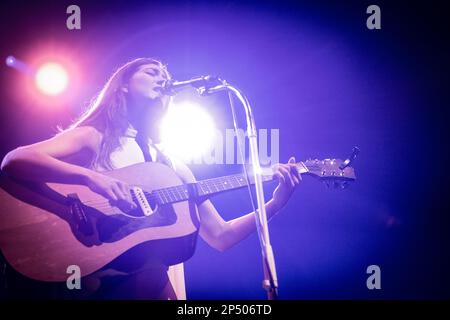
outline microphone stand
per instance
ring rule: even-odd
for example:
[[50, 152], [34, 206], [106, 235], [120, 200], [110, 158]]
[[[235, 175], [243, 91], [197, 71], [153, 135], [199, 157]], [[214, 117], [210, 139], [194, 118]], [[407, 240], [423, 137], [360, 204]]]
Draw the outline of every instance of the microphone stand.
[[263, 264], [264, 278], [262, 284], [267, 293], [268, 300], [276, 300], [278, 297], [278, 283], [274, 258], [273, 251], [270, 241], [269, 234], [263, 187], [262, 172], [260, 165], [257, 141], [257, 131], [252, 110], [248, 100], [242, 92], [237, 88], [231, 85], [224, 80], [216, 78], [221, 84], [212, 87], [202, 86], [197, 88], [198, 93], [203, 96], [222, 91], [227, 91], [229, 95], [231, 105], [233, 107], [231, 94], [238, 98], [245, 110], [248, 137], [249, 141], [249, 147], [253, 170], [258, 208], [255, 212], [255, 216], [257, 231], [261, 247]]

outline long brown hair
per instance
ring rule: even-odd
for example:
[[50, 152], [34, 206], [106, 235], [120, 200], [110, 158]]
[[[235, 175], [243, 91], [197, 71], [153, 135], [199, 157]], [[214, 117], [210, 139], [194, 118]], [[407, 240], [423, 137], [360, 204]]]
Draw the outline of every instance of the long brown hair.
[[129, 125], [127, 114], [127, 103], [126, 94], [122, 89], [128, 82], [133, 74], [138, 71], [139, 66], [150, 64], [154, 64], [165, 67], [163, 63], [158, 60], [151, 58], [138, 58], [127, 63], [117, 69], [112, 75], [97, 95], [92, 99], [87, 108], [68, 128], [67, 130], [82, 126], [93, 126], [103, 134], [103, 138], [101, 144], [99, 153], [92, 159], [91, 167], [102, 167], [109, 170], [113, 169], [110, 158], [110, 154], [120, 145], [120, 137], [124, 135]]

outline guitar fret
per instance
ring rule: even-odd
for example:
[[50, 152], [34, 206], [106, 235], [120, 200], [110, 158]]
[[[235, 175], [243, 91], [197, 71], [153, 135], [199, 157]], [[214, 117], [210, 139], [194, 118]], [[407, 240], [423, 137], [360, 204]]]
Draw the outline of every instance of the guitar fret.
[[167, 193], [165, 189], [161, 189], [161, 192], [164, 198], [164, 202], [167, 203], [168, 203], [168, 198]]
[[161, 189], [161, 193], [163, 197], [164, 201], [162, 202], [167, 203], [168, 203], [168, 200], [167, 195], [165, 189]]
[[206, 191], [208, 194], [212, 192], [212, 191], [209, 185], [208, 181], [205, 181], [204, 186], [206, 189]]
[[181, 189], [178, 186], [176, 187], [174, 187], [174, 192], [176, 196], [176, 201], [181, 201], [183, 198], [179, 189]]
[[220, 186], [221, 190], [227, 190], [226, 187], [226, 181], [223, 181], [225, 180], [221, 178], [218, 183], [219, 183], [219, 188]]
[[213, 189], [214, 187], [213, 192], [215, 188], [215, 191], [220, 191], [220, 190], [214, 181], [210, 181], [212, 182], [211, 185]]
[[231, 186], [232, 187], [234, 188], [235, 187], [234, 182], [232, 178], [230, 178], [228, 179]]
[[206, 190], [204, 182], [202, 182], [199, 184], [202, 194], [205, 195], [203, 194], [207, 194], [209, 193], [207, 189]]
[[239, 178], [240, 177], [236, 175], [235, 177], [234, 175], [234, 177], [237, 187], [240, 187], [241, 185]]
[[166, 193], [168, 198], [168, 202], [172, 202], [172, 197], [170, 188], [166, 188], [164, 189]]
[[224, 181], [223, 180], [223, 185], [225, 189], [226, 190], [230, 189], [228, 181], [227, 180], [229, 179], [223, 179]]
[[182, 187], [181, 185], [179, 189], [180, 191], [180, 197], [182, 200], [186, 200], [188, 199], [188, 195], [187, 188], [186, 189], [184, 185], [182, 185]]
[[161, 190], [155, 190], [154, 193], [156, 197], [158, 202], [161, 204], [163, 204], [164, 200], [160, 191]]
[[214, 180], [214, 185], [217, 189], [217, 191], [223, 191], [223, 186], [221, 182], [216, 180], [215, 182]]
[[164, 204], [165, 202], [165, 200], [163, 194], [161, 190], [158, 190], [158, 194], [161, 201], [161, 204]]
[[187, 200], [189, 198], [188, 196], [188, 192], [187, 188], [184, 185], [180, 185], [182, 186], [179, 186], [178, 190], [180, 195], [180, 200]]
[[170, 188], [166, 188], [164, 189], [167, 195], [168, 201], [168, 203], [170, 203], [172, 199], [171, 196], [170, 192]]
[[172, 203], [173, 201], [177, 201], [177, 198], [173, 189], [175, 188], [168, 188], [168, 191], [171, 197], [172, 197], [171, 199]]
[[212, 187], [211, 183], [206, 182], [208, 183], [206, 184], [208, 189], [210, 193], [214, 193], [213, 186]]

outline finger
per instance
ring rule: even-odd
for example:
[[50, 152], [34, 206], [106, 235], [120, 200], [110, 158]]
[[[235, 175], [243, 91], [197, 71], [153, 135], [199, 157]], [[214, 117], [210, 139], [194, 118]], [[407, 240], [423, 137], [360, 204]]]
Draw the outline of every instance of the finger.
[[301, 180], [300, 174], [296, 165], [297, 164], [288, 163], [290, 164], [288, 164], [292, 175], [296, 177], [297, 177], [297, 179]]
[[296, 161], [295, 157], [290, 157], [289, 161], [287, 162], [290, 163], [296, 163]]
[[128, 196], [129, 192], [128, 188], [126, 184], [121, 182], [118, 182], [117, 184], [118, 186], [122, 192], [123, 193]]
[[295, 185], [291, 175], [289, 169], [283, 166], [281, 166], [279, 170], [283, 175], [285, 178], [285, 182], [286, 184], [290, 184], [291, 187], [294, 187]]
[[130, 188], [126, 183], [120, 183], [119, 186], [122, 191], [122, 193], [126, 196], [126, 200], [129, 204], [132, 207], [136, 207], [136, 205], [133, 200], [131, 195]]
[[117, 200], [115, 204], [122, 212], [126, 213], [134, 208], [134, 204], [128, 201], [126, 194], [120, 187], [117, 183], [116, 185], [114, 185], [112, 189], [117, 198]]
[[279, 163], [276, 164], [272, 166], [272, 170], [274, 173], [279, 170], [280, 165]]
[[114, 184], [112, 187], [112, 189], [118, 200], [118, 201], [122, 200], [123, 201], [127, 201], [127, 198], [125, 194], [117, 184]]
[[285, 183], [285, 179], [283, 175], [278, 171], [277, 170], [274, 174], [275, 177], [277, 177], [280, 183]]
[[113, 202], [117, 202], [118, 200], [117, 196], [115, 194], [112, 190], [108, 190], [106, 193], [106, 197], [112, 201]]

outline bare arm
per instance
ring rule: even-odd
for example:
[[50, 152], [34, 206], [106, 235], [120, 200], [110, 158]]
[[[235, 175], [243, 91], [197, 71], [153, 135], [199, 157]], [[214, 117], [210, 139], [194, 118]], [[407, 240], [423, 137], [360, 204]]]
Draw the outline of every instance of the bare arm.
[[91, 170], [75, 165], [67, 163], [58, 159], [67, 156], [80, 152], [82, 149], [87, 148], [93, 151], [101, 136], [93, 127], [80, 127], [66, 131], [47, 140], [30, 145], [20, 147], [11, 151], [6, 155], [1, 164], [1, 170], [14, 177], [22, 179], [44, 182], [74, 183], [85, 184]]
[[66, 131], [50, 139], [41, 142], [26, 146], [20, 147], [8, 153], [3, 160], [1, 166], [1, 170], [5, 172], [10, 176], [22, 179], [43, 182], [52, 182], [72, 184], [82, 184], [87, 186], [93, 191], [103, 196], [111, 201], [124, 212], [137, 206], [133, 201], [130, 192], [130, 188], [126, 183], [86, 168], [62, 161], [60, 158], [75, 154], [86, 148], [94, 152], [98, 150], [101, 142], [102, 136], [94, 127], [83, 126]]
[[[222, 252], [232, 247], [236, 244], [245, 239], [256, 230], [255, 213], [253, 212], [244, 215], [229, 221], [224, 221], [211, 202], [208, 200], [199, 205], [199, 211], [202, 223], [202, 226], [200, 230], [201, 237], [211, 246], [217, 250]], [[273, 200], [269, 200], [265, 206], [268, 219], [271, 219], [281, 208], [277, 207]]]
[[[223, 251], [233, 246], [247, 237], [256, 230], [255, 213], [252, 212], [232, 220], [226, 221], [222, 218], [215, 208], [211, 201], [207, 200], [198, 206], [199, 213], [201, 222], [200, 235], [209, 245], [219, 251]], [[268, 219], [271, 219], [287, 202], [295, 188], [300, 182], [301, 178], [295, 167], [295, 159], [291, 158], [287, 164], [279, 164], [274, 167], [274, 176], [278, 177], [279, 181], [279, 185], [274, 192], [273, 198], [265, 204]], [[176, 162], [177, 171], [186, 182], [195, 182], [195, 178], [189, 168], [182, 163]]]

